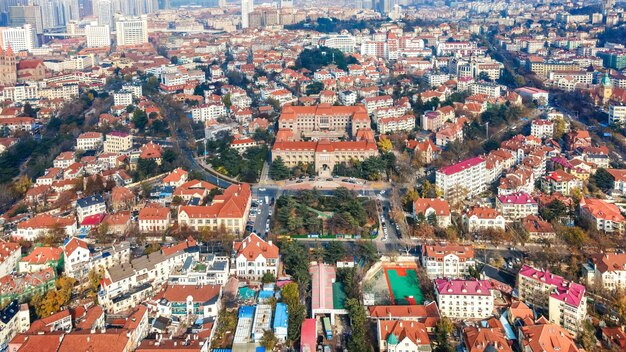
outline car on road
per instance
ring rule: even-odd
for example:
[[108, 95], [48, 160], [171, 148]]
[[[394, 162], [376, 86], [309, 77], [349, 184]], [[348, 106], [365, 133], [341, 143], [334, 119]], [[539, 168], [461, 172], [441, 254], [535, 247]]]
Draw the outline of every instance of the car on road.
[[297, 180], [296, 183], [303, 183], [303, 180], [301, 179], [299, 180]]
[[270, 208], [268, 214], [270, 217], [272, 216], [273, 212], [272, 208]]
[[327, 178], [326, 181], [333, 181], [333, 178]]
[[265, 192], [266, 190], [266, 188], [259, 188], [258, 191]]

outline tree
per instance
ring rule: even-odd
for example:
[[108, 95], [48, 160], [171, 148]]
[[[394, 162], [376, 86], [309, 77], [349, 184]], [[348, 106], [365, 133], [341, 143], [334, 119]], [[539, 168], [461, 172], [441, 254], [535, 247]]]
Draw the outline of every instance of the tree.
[[272, 161], [269, 172], [269, 176], [274, 180], [283, 180], [288, 178], [290, 174], [290, 170], [289, 170], [280, 156], [278, 157]]
[[386, 153], [390, 152], [393, 148], [393, 146], [391, 141], [389, 138], [381, 137], [378, 143], [377, 142], [379, 149], [380, 147], [381, 152]]
[[133, 113], [132, 121], [135, 127], [136, 128], [140, 131], [144, 131], [149, 119], [148, 118], [147, 114], [143, 110], [139, 109], [135, 109]]
[[316, 95], [320, 93], [324, 88], [323, 82], [315, 81], [306, 86], [306, 94], [309, 95]]
[[454, 348], [450, 344], [449, 337], [452, 332], [453, 326], [451, 321], [447, 318], [443, 317], [444, 318], [440, 319], [436, 326], [435, 341], [436, 346], [434, 350], [436, 352], [453, 352]]
[[281, 293], [283, 302], [286, 304], [289, 313], [288, 318], [288, 338], [292, 341], [297, 341], [300, 337], [300, 331], [302, 323], [306, 317], [306, 307], [300, 302], [299, 287], [297, 283], [290, 283], [282, 287]]
[[603, 190], [605, 192], [611, 191], [614, 187], [614, 183], [615, 179], [605, 168], [598, 168], [594, 176], [593, 175], [596, 186]]
[[75, 279], [65, 276], [58, 277], [55, 282], [55, 289], [47, 291], [45, 294], [36, 294], [31, 301], [32, 306], [34, 306], [36, 314], [41, 318], [49, 316], [60, 311], [62, 307], [69, 303], [74, 285], [77, 281]]
[[597, 345], [596, 330], [591, 320], [587, 319], [583, 322], [583, 325], [578, 337], [578, 341], [583, 347], [585, 351], [591, 351], [589, 352], [597, 351]]
[[346, 249], [343, 242], [337, 241], [330, 241], [324, 248], [323, 256], [326, 263], [333, 265], [335, 265], [337, 261], [341, 260], [345, 257], [346, 253]]
[[491, 78], [490, 78], [488, 73], [484, 71], [481, 71], [478, 76], [478, 80], [480, 81], [480, 80], [488, 82], [491, 82]]
[[268, 351], [273, 351], [273, 350], [276, 345], [278, 341], [277, 337], [271, 329], [268, 329], [264, 331], [261, 341], [261, 345]]
[[262, 277], [262, 280], [261, 280], [263, 284], [273, 283], [276, 282], [276, 279], [274, 275], [270, 272], [266, 272]]
[[346, 306], [350, 320], [352, 331], [351, 337], [348, 342], [348, 350], [353, 351], [362, 351], [364, 352], [372, 350], [372, 346], [368, 343], [366, 338], [367, 332], [367, 317], [365, 307], [361, 305], [358, 299], [351, 298], [346, 300]]
[[222, 102], [226, 107], [228, 110], [232, 106], [231, 95], [232, 94], [228, 93], [222, 97]]

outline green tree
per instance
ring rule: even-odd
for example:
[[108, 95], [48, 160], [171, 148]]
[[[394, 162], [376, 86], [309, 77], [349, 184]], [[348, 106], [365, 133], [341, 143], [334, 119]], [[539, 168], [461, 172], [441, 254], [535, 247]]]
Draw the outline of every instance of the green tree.
[[276, 279], [274, 275], [270, 272], [266, 272], [262, 277], [262, 280], [261, 280], [263, 284], [273, 283], [276, 282]]
[[231, 96], [230, 92], [222, 97], [222, 103], [226, 106], [227, 110], [228, 108], [229, 110], [232, 105]]
[[351, 351], [362, 351], [364, 352], [372, 350], [372, 346], [367, 342], [367, 317], [365, 307], [356, 299], [351, 298], [346, 300], [346, 306], [350, 320], [352, 331], [351, 337], [348, 342], [348, 349]]
[[448, 318], [444, 318], [440, 319], [436, 326], [435, 341], [436, 346], [434, 350], [436, 352], [453, 352], [454, 348], [450, 345], [449, 338], [453, 328], [452, 322]]
[[598, 168], [594, 176], [593, 176], [596, 186], [601, 189], [605, 192], [611, 191], [614, 187], [614, 183], [615, 179], [605, 168]]
[[287, 179], [290, 175], [290, 171], [285, 164], [281, 157], [277, 157], [277, 158], [273, 160], [271, 166], [270, 165], [269, 176], [274, 180], [282, 180]]
[[132, 121], [135, 127], [136, 128], [140, 131], [144, 131], [146, 126], [148, 122], [148, 117], [144, 110], [139, 109], [135, 109], [133, 113]]
[[583, 347], [585, 351], [593, 352], [594, 351], [598, 351], [597, 345], [596, 330], [591, 320], [587, 319], [583, 322], [582, 330], [579, 333], [577, 340]]
[[337, 241], [329, 241], [324, 248], [324, 254], [323, 252], [324, 261], [329, 264], [334, 265], [338, 261], [343, 259], [346, 254], [346, 250], [345, 246], [343, 242]]
[[324, 88], [323, 82], [315, 81], [306, 86], [306, 94], [309, 95], [316, 95], [320, 93]]

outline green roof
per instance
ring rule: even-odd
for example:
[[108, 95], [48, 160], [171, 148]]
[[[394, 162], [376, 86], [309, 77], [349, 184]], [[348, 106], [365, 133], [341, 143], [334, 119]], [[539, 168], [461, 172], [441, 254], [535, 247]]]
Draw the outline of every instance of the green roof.
[[607, 72], [603, 77], [601, 81], [601, 85], [604, 86], [610, 87], [612, 86], [612, 82]]
[[345, 302], [347, 298], [345, 291], [344, 291], [342, 283], [338, 282], [334, 282], [333, 285], [333, 308], [336, 309], [346, 309]]
[[388, 338], [387, 341], [388, 344], [392, 345], [396, 345], [398, 344], [398, 340], [397, 336], [394, 335], [396, 334], [391, 333]]

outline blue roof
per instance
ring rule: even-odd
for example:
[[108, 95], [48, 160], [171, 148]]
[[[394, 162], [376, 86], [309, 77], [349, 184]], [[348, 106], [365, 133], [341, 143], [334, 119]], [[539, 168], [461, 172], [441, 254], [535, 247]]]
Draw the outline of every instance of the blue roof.
[[239, 313], [238, 318], [248, 318], [252, 319], [254, 317], [255, 307], [256, 306], [241, 306], [239, 310]]
[[274, 329], [281, 328], [287, 328], [288, 326], [288, 317], [287, 308], [286, 304], [282, 303], [277, 303], [276, 306], [275, 310], [275, 314], [273, 326]]
[[261, 346], [260, 347], [256, 347], [256, 352], [266, 352], [266, 348]]
[[101, 195], [94, 195], [83, 198], [77, 200], [77, 205], [82, 208], [83, 207], [88, 207], [96, 204], [103, 203], [104, 201]]
[[273, 291], [269, 291], [263, 290], [259, 292], [258, 297], [259, 300], [263, 300], [271, 298], [273, 295]]
[[518, 339], [513, 329], [509, 323], [508, 318], [508, 311], [505, 311], [503, 315], [501, 315], [499, 320], [503, 325], [505, 332], [506, 338], [509, 340], [514, 340]]

